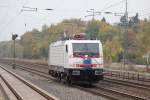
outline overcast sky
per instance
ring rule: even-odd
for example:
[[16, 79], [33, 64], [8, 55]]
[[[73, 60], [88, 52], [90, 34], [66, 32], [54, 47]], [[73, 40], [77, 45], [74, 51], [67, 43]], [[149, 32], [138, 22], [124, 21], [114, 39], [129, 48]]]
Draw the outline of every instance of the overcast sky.
[[[92, 18], [90, 17], [85, 18], [84, 16], [89, 14], [86, 11], [90, 9], [95, 9], [95, 11], [99, 11], [124, 12], [125, 10], [125, 0], [121, 3], [117, 3], [124, 0], [0, 0], [0, 41], [10, 40], [11, 38], [11, 34], [14, 33], [18, 34], [20, 36], [27, 31], [34, 29], [32, 28], [36, 28], [40, 29], [43, 24], [52, 25], [50, 24], [55, 24], [62, 21], [64, 19], [76, 18], [80, 18], [83, 20], [89, 20]], [[128, 0], [128, 6], [129, 16], [133, 16], [137, 12], [138, 12], [141, 19], [145, 18], [149, 18], [150, 14], [150, 0]], [[95, 17], [95, 18], [100, 20], [104, 17], [105, 17], [107, 22], [111, 23], [111, 24], [119, 22], [120, 17], [118, 16], [102, 14], [100, 15]], [[38, 8], [38, 12], [21, 12], [21, 10], [23, 6], [33, 7], [34, 8]], [[46, 8], [50, 8], [55, 9], [52, 11], [45, 11]]]

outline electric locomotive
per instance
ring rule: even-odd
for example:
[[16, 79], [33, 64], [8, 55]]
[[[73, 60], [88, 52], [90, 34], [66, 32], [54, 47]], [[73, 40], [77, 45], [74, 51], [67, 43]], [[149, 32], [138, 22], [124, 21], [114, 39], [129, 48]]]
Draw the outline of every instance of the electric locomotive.
[[81, 36], [79, 35], [74, 38], [75, 39], [67, 40], [57, 41], [49, 45], [49, 57], [48, 61], [49, 67], [49, 74], [61, 80], [63, 79], [64, 80], [68, 83], [80, 81], [80, 82], [84, 82], [95, 83], [101, 80], [103, 80], [103, 57], [102, 42], [101, 44], [100, 40], [87, 40], [79, 38]]

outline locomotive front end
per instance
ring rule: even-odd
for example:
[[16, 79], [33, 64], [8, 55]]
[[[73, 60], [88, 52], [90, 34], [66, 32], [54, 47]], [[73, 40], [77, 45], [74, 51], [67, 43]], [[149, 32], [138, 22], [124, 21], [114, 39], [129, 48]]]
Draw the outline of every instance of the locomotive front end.
[[94, 82], [94, 83], [99, 81], [103, 79], [103, 59], [102, 46], [100, 42], [101, 41], [95, 40], [80, 40], [76, 42], [73, 42], [72, 45], [72, 57], [70, 57], [69, 62], [71, 62], [72, 69], [70, 69], [71, 79], [75, 81], [76, 81], [93, 82]]

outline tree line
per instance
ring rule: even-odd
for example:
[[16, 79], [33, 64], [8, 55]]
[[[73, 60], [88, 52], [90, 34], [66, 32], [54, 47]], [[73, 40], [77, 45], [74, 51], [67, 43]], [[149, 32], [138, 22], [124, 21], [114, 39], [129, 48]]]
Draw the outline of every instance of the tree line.
[[[87, 37], [90, 38], [95, 38], [101, 40], [101, 41], [103, 45], [104, 56], [105, 62], [109, 63], [114, 62], [121, 62], [123, 57], [124, 43], [124, 30], [125, 32], [124, 25], [124, 17], [121, 17], [120, 22], [120, 23], [112, 25], [106, 22], [106, 19], [104, 18], [101, 20], [82, 21], [81, 19], [75, 19], [63, 20], [62, 22], [48, 26], [49, 25], [43, 25], [41, 29], [42, 30], [34, 29], [23, 34], [20, 39], [16, 41], [16, 54], [18, 58], [33, 59], [47, 59], [48, 57], [48, 50], [49, 44], [55, 41], [60, 40], [63, 38], [64, 32], [68, 37], [72, 37], [74, 34], [81, 33], [86, 33]], [[127, 57], [129, 61], [130, 62], [140, 64], [145, 63], [143, 56], [149, 53], [150, 51], [150, 20], [147, 19], [141, 20], [138, 18], [138, 14], [137, 14], [129, 20], [127, 34], [127, 51], [128, 49]], [[7, 41], [5, 42], [1, 42], [0, 45], [0, 57], [12, 57], [13, 47], [12, 41]]]

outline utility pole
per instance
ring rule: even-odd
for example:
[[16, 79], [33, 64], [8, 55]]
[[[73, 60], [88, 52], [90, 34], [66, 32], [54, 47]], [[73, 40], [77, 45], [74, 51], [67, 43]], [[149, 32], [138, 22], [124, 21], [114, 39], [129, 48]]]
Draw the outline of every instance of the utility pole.
[[92, 10], [92, 16], [93, 16], [92, 18], [94, 21], [95, 15], [94, 9], [90, 9]]
[[146, 67], [148, 73], [149, 71], [149, 61], [150, 53], [149, 51], [146, 55]]
[[127, 57], [128, 53], [128, 36], [127, 35], [128, 31], [127, 27], [128, 29], [128, 1], [126, 0], [125, 15], [124, 13], [125, 18], [124, 27], [125, 28], [123, 37], [124, 39], [123, 44], [124, 48], [123, 55], [123, 67], [125, 70], [125, 66], [127, 62], [128, 56]]
[[13, 54], [13, 67], [11, 68], [15, 69], [16, 65], [15, 60], [16, 57], [15, 50], [16, 52], [15, 47], [16, 49], [15, 45], [15, 41], [18, 36], [17, 34], [12, 34], [13, 46], [14, 46], [13, 49], [14, 47]]
[[[128, 23], [129, 25], [128, 17], [129, 19], [128, 14], [128, 2], [129, 1], [125, 0], [125, 12], [123, 13], [118, 13], [114, 12], [116, 13], [110, 12], [103, 12], [106, 14], [114, 14], [116, 16], [122, 16], [121, 20], [123, 24], [124, 29], [123, 38], [123, 69], [125, 69], [125, 66], [128, 61]], [[121, 15], [124, 14], [123, 16]]]
[[146, 71], [149, 72], [149, 64], [150, 52], [147, 52], [144, 56], [143, 54], [143, 57], [146, 61], [145, 67], [146, 65]]

